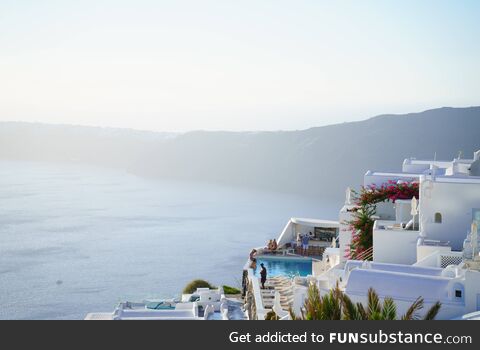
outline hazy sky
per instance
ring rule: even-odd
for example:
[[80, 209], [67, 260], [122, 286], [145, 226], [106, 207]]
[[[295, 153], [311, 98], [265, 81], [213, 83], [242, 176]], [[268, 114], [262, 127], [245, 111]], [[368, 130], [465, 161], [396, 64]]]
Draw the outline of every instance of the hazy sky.
[[263, 1], [93, 0], [72, 1], [66, 0], [0, 0], [0, 120], [13, 120], [123, 127], [154, 130], [181, 131], [194, 129], [257, 130], [297, 129], [364, 118], [381, 113], [403, 113], [437, 107], [480, 105], [480, 0], [350, 1]]

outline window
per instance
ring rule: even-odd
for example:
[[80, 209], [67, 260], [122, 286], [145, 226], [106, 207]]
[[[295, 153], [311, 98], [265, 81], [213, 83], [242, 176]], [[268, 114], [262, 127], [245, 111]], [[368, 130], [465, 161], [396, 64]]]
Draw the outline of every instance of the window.
[[460, 283], [455, 283], [453, 286], [454, 295], [455, 299], [459, 300], [463, 300], [464, 298], [464, 286]]
[[442, 217], [441, 213], [437, 212], [436, 214], [435, 212], [434, 218], [434, 222], [437, 223], [442, 223]]
[[315, 227], [314, 230], [314, 236], [317, 240], [331, 242], [338, 235], [337, 230], [337, 228], [319, 227]]

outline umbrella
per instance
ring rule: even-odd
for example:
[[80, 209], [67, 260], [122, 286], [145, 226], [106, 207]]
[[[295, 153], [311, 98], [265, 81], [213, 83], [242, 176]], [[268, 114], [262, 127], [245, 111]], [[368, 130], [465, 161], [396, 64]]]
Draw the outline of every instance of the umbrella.
[[474, 221], [471, 226], [471, 237], [472, 253], [472, 257], [475, 258], [475, 256], [478, 252], [478, 227], [476, 222]]
[[413, 197], [411, 201], [411, 211], [410, 213], [413, 217], [413, 230], [415, 227], [415, 216], [418, 215], [418, 202], [416, 198], [417, 197]]
[[350, 187], [347, 187], [346, 192], [345, 206], [346, 205], [351, 205], [352, 203], [352, 192]]

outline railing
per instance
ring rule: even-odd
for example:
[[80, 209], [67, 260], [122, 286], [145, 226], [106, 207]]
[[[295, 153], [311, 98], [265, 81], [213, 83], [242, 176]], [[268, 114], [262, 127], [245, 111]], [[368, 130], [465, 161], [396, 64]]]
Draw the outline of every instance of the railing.
[[449, 247], [450, 245], [450, 241], [446, 241], [434, 240], [424, 239], [422, 243], [422, 245], [429, 246], [433, 246], [438, 247], [436, 246], [445, 247]]
[[249, 268], [247, 273], [247, 277], [248, 281], [247, 286], [247, 292], [245, 298], [247, 304], [248, 302], [248, 307], [247, 307], [249, 319], [253, 320], [257, 319], [264, 320], [266, 315], [269, 310], [265, 309], [261, 292], [259, 280], [254, 274], [253, 269]]
[[463, 252], [453, 251], [445, 252], [439, 251], [435, 251], [430, 254], [426, 256], [422, 259], [418, 261], [413, 265], [417, 266], [432, 267], [444, 268], [450, 265], [459, 265], [463, 260]]
[[354, 257], [356, 261], [357, 260], [372, 260], [373, 258], [373, 246]]

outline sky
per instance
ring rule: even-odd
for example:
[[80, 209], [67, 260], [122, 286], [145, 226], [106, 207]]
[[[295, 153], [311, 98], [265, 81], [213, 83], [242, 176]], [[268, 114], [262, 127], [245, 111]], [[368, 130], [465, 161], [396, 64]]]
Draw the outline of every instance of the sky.
[[407, 113], [445, 106], [461, 107], [480, 105], [480, 0], [401, 0], [274, 1], [122, 0], [1, 0], [0, 5], [0, 121], [23, 121], [117, 127], [159, 131], [218, 130], [292, 130], [362, 119], [385, 113]]

